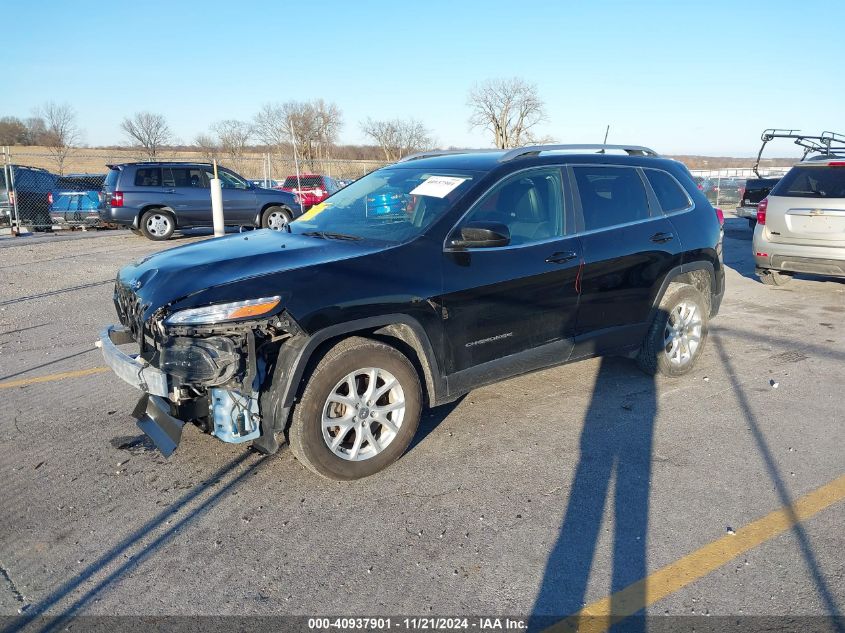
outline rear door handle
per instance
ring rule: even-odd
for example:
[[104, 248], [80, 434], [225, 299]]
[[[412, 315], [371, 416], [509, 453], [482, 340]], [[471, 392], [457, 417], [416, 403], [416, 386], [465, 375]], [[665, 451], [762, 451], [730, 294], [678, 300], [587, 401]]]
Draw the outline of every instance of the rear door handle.
[[554, 263], [559, 264], [567, 262], [578, 257], [578, 254], [575, 252], [569, 251], [567, 252], [558, 252], [554, 253], [544, 260], [548, 263]]
[[652, 242], [660, 243], [664, 243], [672, 240], [675, 236], [671, 233], [665, 232], [660, 232], [655, 234], [650, 238]]
[[176, 193], [176, 190], [172, 188], [168, 189], [166, 189], [165, 188], [164, 193], [168, 193], [171, 194]]

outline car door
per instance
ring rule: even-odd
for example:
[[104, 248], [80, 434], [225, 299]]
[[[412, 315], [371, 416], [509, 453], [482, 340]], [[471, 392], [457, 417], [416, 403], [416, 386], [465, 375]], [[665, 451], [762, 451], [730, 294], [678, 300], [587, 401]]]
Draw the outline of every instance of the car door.
[[203, 168], [192, 165], [162, 167], [162, 184], [171, 202], [169, 206], [177, 213], [178, 221], [181, 226], [212, 226], [210, 191]]
[[632, 166], [593, 164], [572, 166], [569, 170], [576, 201], [576, 215], [583, 253], [584, 266], [581, 275], [581, 291], [576, 330], [579, 340], [584, 341], [574, 355], [587, 355], [638, 344], [640, 332], [647, 325], [654, 296], [666, 273], [681, 262], [682, 244], [671, 223], [658, 207], [649, 190], [641, 170]]
[[[550, 166], [522, 171], [501, 181], [480, 199], [458, 224], [447, 239], [444, 255], [444, 293], [443, 298], [446, 371], [451, 375], [484, 370], [484, 366], [509, 357], [516, 364], [523, 360], [522, 371], [566, 360], [574, 333], [578, 300], [577, 283], [580, 254], [579, 238], [568, 235], [573, 232], [572, 215], [567, 221], [563, 172], [558, 166]], [[511, 239], [507, 246], [463, 249], [450, 246], [463, 227], [476, 222], [497, 222], [509, 228]], [[551, 344], [557, 344], [551, 355], [537, 365], [527, 357]], [[458, 391], [484, 381], [477, 375], [462, 384], [454, 379], [449, 388]], [[505, 374], [519, 372], [513, 366]]]
[[219, 168], [218, 173], [221, 181], [225, 224], [248, 225], [253, 223], [258, 210], [257, 206], [255, 190], [247, 181], [231, 171]]

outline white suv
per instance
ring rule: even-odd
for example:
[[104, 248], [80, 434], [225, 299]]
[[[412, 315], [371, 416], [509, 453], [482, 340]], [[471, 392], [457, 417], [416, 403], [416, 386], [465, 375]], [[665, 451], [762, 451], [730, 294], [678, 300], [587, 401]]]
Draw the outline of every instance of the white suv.
[[757, 225], [754, 232], [753, 247], [757, 273], [764, 284], [781, 286], [788, 283], [794, 273], [807, 273], [841, 277], [845, 277], [845, 157], [828, 157], [804, 161], [794, 166], [759, 204], [757, 212]]

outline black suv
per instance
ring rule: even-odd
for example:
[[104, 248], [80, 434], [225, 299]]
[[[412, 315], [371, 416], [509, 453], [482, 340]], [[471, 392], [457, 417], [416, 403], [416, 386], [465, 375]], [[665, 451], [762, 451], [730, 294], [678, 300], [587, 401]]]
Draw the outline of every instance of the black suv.
[[11, 223], [15, 218], [15, 205], [17, 201], [17, 211], [21, 225], [30, 226], [37, 231], [51, 231], [53, 222], [50, 213], [50, 194], [55, 188], [58, 176], [42, 168], [16, 165], [8, 165], [0, 169], [0, 218], [3, 218], [3, 223]]
[[[644, 371], [675, 376], [688, 372], [702, 352], [710, 319], [717, 314], [723, 294], [722, 229], [716, 213], [683, 165], [638, 147], [597, 146], [538, 146], [511, 150], [417, 155], [371, 173], [312, 208], [282, 232], [260, 231], [187, 245], [147, 257], [119, 271], [114, 298], [122, 326], [108, 326], [100, 336], [105, 359], [121, 378], [145, 392], [137, 409], [140, 426], [166, 455], [175, 449], [187, 420], [226, 442], [251, 441], [260, 451], [275, 452], [278, 435], [285, 433], [295, 456], [310, 469], [329, 478], [352, 479], [373, 474], [400, 457], [414, 436], [422, 408], [446, 403], [477, 387], [521, 373], [602, 354], [621, 354], [636, 358]], [[118, 348], [130, 343], [140, 354], [130, 356]]]
[[[176, 162], [146, 162], [110, 165], [99, 201], [99, 216], [103, 222], [128, 226], [152, 240], [168, 240], [177, 228], [202, 227], [213, 226], [209, 180], [214, 177], [211, 164]], [[218, 175], [221, 181], [225, 224], [230, 225], [283, 229], [286, 224], [300, 214], [302, 210], [295, 193], [261, 188], [228, 169], [219, 168]]]

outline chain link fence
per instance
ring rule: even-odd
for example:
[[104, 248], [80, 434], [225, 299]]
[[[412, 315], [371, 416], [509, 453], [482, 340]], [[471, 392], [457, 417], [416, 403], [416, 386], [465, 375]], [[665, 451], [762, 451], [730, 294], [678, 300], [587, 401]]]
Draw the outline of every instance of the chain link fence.
[[[0, 148], [0, 226], [11, 226], [14, 232], [24, 226], [36, 232], [56, 228], [93, 227], [102, 225], [98, 213], [99, 198], [109, 165], [131, 162], [143, 162], [150, 159], [134, 150], [107, 149], [70, 151], [62, 158], [60, 175], [55, 154], [23, 148]], [[262, 187], [282, 187], [288, 178], [288, 187], [298, 175], [318, 174], [333, 178], [342, 186], [386, 164], [379, 160], [351, 160], [324, 158], [301, 159], [270, 153], [256, 153], [233, 156], [216, 156], [217, 162]], [[156, 155], [156, 161], [202, 164], [210, 164], [212, 157], [196, 152], [185, 151]]]
[[[709, 170], [690, 170], [694, 180], [700, 189], [714, 206], [726, 209], [734, 208], [739, 205], [745, 188], [745, 184], [748, 179], [754, 179], [758, 177], [751, 168], [724, 168]], [[764, 169], [760, 168], [760, 176], [764, 178], [781, 178], [791, 167], [771, 167]]]

